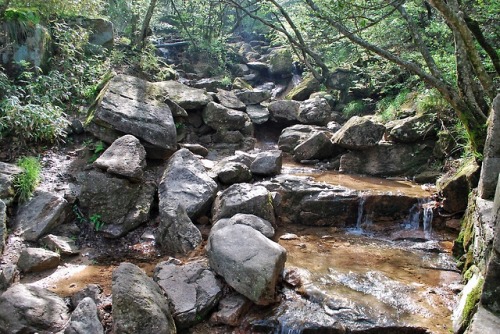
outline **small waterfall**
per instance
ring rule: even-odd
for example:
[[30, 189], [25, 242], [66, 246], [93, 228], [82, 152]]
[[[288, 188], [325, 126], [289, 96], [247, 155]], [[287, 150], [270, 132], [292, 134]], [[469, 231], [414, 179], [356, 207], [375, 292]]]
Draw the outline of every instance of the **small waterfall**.
[[403, 222], [405, 229], [410, 229], [417, 230], [421, 226], [420, 223], [422, 221], [423, 230], [426, 234], [430, 234], [432, 231], [433, 209], [435, 202], [427, 198], [425, 199], [419, 199], [418, 203], [414, 204], [410, 210], [407, 219]]
[[357, 230], [361, 230], [362, 229], [363, 217], [364, 209], [364, 205], [366, 201], [366, 195], [364, 194], [360, 194], [358, 208], [357, 217], [356, 228]]
[[429, 202], [424, 205], [423, 206], [423, 228], [424, 232], [429, 233], [433, 232], [432, 231], [433, 210], [433, 205], [436, 203], [432, 201], [433, 202]]
[[296, 87], [302, 81], [302, 77], [301, 76], [300, 71], [296, 63], [293, 64], [292, 73], [292, 81], [293, 87]]

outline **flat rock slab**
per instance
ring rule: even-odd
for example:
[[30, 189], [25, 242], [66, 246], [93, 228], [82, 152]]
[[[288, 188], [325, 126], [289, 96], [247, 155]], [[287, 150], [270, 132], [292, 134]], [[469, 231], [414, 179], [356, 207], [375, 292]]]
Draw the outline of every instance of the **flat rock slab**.
[[364, 117], [354, 116], [349, 119], [335, 135], [333, 139], [333, 142], [345, 148], [355, 150], [362, 150], [376, 145], [381, 140], [386, 129], [384, 125], [376, 123], [369, 117]]
[[116, 333], [157, 334], [174, 334], [177, 332], [174, 320], [171, 315], [167, 299], [163, 295], [161, 288], [142, 270], [138, 267], [130, 263], [121, 263], [119, 267], [113, 272], [112, 279], [113, 331]]
[[279, 275], [282, 273], [286, 259], [286, 252], [284, 248], [272, 241], [250, 226], [237, 224], [228, 226], [216, 231], [209, 236], [207, 250], [210, 266], [225, 279], [227, 283], [237, 291], [259, 305], [267, 305], [275, 302], [275, 290]]
[[146, 165], [146, 151], [137, 138], [131, 135], [126, 135], [119, 138], [93, 163], [97, 167], [103, 169], [110, 173], [126, 177], [135, 180], [140, 180], [143, 175], [143, 170]]
[[74, 255], [79, 253], [79, 250], [75, 243], [75, 240], [67, 237], [49, 234], [39, 240], [44, 245], [49, 249], [55, 252], [65, 255]]
[[40, 248], [25, 248], [21, 253], [17, 264], [20, 270], [24, 272], [38, 272], [46, 270], [55, 268], [59, 265], [60, 261], [60, 256], [58, 253]]
[[6, 291], [0, 296], [0, 327], [3, 333], [57, 333], [63, 330], [69, 319], [69, 311], [64, 300], [54, 293], [42, 288], [21, 284], [15, 284]]
[[69, 218], [71, 211], [70, 204], [62, 197], [46, 192], [37, 192], [32, 199], [18, 208], [17, 213], [14, 219], [14, 229], [19, 232], [26, 241], [36, 241], [44, 235], [49, 233], [56, 227], [64, 223]]
[[209, 268], [205, 261], [197, 261], [181, 265], [170, 262], [162, 262], [157, 265], [155, 269], [153, 278], [165, 292], [169, 300], [173, 306], [173, 316], [178, 328], [187, 328], [199, 322], [208, 315], [211, 310], [216, 306], [219, 300], [222, 295], [221, 284], [217, 279], [214, 272]]
[[193, 88], [176, 81], [163, 81], [152, 84], [154, 88], [156, 96], [162, 96], [167, 97], [176, 103], [181, 107], [187, 110], [194, 110], [201, 109], [210, 102], [212, 101], [211, 95], [208, 95], [205, 89], [201, 89]]
[[243, 111], [246, 109], [246, 105], [239, 99], [233, 91], [228, 91], [220, 89], [218, 89], [216, 96], [217, 99], [220, 104], [230, 109], [238, 110]]

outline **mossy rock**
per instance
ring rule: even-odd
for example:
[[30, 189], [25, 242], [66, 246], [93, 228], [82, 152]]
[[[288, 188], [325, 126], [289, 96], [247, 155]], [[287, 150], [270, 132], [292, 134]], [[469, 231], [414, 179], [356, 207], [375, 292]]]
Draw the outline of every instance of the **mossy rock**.
[[319, 90], [320, 86], [319, 80], [315, 79], [313, 75], [309, 74], [304, 78], [302, 82], [301, 82], [288, 93], [285, 98], [290, 100], [303, 101], [309, 98], [311, 94]]
[[273, 52], [272, 53], [269, 61], [270, 65], [270, 72], [272, 75], [285, 78], [286, 77], [291, 77], [293, 69], [293, 61], [292, 54], [289, 50], [285, 49], [278, 49]]
[[253, 87], [243, 79], [238, 77], [236, 78], [235, 78], [232, 85], [233, 89], [240, 89], [245, 90], [243, 89], [249, 90], [253, 90]]

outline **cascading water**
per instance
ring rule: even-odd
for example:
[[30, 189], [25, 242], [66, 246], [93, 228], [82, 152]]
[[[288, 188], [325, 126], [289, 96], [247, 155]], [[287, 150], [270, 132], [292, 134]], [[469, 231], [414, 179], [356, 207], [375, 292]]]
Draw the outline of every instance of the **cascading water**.
[[433, 205], [436, 203], [432, 201], [423, 205], [423, 226], [424, 232], [429, 233], [429, 235], [432, 231], [433, 209]]
[[298, 67], [297, 64], [294, 63], [293, 65], [292, 74], [292, 81], [293, 87], [296, 87], [302, 80], [302, 78]]
[[420, 226], [420, 222], [422, 221], [423, 230], [429, 238], [432, 231], [433, 209], [435, 205], [435, 201], [433, 201], [428, 198], [424, 199], [419, 199], [417, 203], [413, 205], [406, 220], [405, 220], [403, 224], [406, 229], [412, 229], [417, 230]]
[[364, 209], [364, 205], [366, 201], [366, 195], [362, 193], [361, 193], [359, 197], [359, 202], [357, 216], [356, 228], [357, 230], [361, 230], [362, 229], [363, 217]]

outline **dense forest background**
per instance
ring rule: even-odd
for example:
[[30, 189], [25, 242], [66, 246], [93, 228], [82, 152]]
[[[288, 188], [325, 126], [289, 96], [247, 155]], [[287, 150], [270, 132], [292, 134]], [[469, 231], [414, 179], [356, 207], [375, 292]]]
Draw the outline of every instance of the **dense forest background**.
[[[345, 115], [354, 115], [362, 110], [364, 104], [375, 104], [376, 113], [385, 121], [397, 118], [405, 103], [413, 103], [420, 112], [431, 112], [441, 120], [440, 136], [456, 143], [458, 147], [452, 153], [473, 156], [480, 161], [486, 135], [486, 124], [492, 101], [498, 91], [500, 68], [498, 53], [500, 37], [499, 2], [491, 0], [460, 1], [456, 0], [389, 0], [385, 1], [353, 0], [314, 1], [310, 0], [108, 0], [86, 0], [78, 1], [56, 0], [5, 0], [0, 2], [0, 16], [3, 26], [0, 46], [3, 50], [20, 41], [39, 24], [49, 28], [54, 51], [46, 66], [36, 67], [26, 62], [4, 66], [0, 75], [0, 135], [3, 141], [13, 139], [18, 144], [55, 142], [64, 139], [68, 114], [83, 114], [99, 92], [112, 70], [128, 68], [153, 81], [175, 78], [175, 70], [159, 56], [155, 44], [176, 41], [187, 42], [188, 50], [183, 66], [204, 62], [208, 76], [221, 76], [231, 81], [231, 68], [236, 56], [227, 43], [235, 38], [268, 40], [272, 45], [286, 46], [303, 70], [302, 76], [313, 76], [321, 85], [321, 90], [330, 91], [339, 87], [332, 74], [339, 68], [355, 69], [360, 73], [359, 88], [373, 92], [370, 96], [351, 101], [344, 108]], [[88, 48], [89, 31], [75, 23], [74, 17], [104, 17], [113, 22], [116, 35], [114, 48], [98, 50]]]

